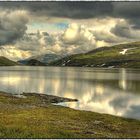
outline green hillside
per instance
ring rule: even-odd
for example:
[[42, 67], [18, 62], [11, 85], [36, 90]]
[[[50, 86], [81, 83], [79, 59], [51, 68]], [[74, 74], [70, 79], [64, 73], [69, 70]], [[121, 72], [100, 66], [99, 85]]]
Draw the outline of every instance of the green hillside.
[[0, 56], [0, 66], [13, 66], [19, 64], [15, 62], [6, 58], [2, 56]]
[[[111, 47], [104, 47], [96, 49], [87, 53], [82, 54], [78, 54], [70, 56], [64, 58], [59, 60], [52, 63], [50, 63], [50, 65], [57, 66], [79, 66], [96, 67], [121, 67], [140, 68], [140, 42], [134, 42], [132, 43], [116, 45]], [[128, 50], [125, 50], [126, 49]]]

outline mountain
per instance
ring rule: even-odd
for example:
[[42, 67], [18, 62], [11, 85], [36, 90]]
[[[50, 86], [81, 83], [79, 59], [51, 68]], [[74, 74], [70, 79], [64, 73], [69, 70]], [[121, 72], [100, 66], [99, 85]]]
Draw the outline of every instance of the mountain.
[[98, 48], [86, 53], [73, 55], [69, 56], [53, 62], [48, 65], [55, 66], [74, 66], [97, 67], [121, 67], [140, 68], [140, 42], [132, 42], [134, 43], [130, 43], [117, 45], [110, 47], [104, 47]]
[[55, 61], [62, 58], [62, 56], [55, 54], [46, 54], [42, 55], [34, 56], [28, 59], [35, 59], [39, 61], [47, 64], [51, 62]]
[[59, 59], [62, 59], [62, 56], [54, 54], [45, 54], [43, 55], [33, 56], [27, 59], [17, 61], [20, 63], [25, 65], [29, 62], [28, 61], [32, 60], [36, 60], [41, 62], [42, 63], [46, 64], [46, 65], [50, 63]]
[[6, 58], [7, 57], [0, 56], [0, 66], [12, 66], [17, 65], [19, 64], [15, 62]]
[[39, 61], [35, 59], [31, 59], [29, 60], [24, 60], [18, 61], [19, 63], [30, 66], [46, 66], [46, 64]]

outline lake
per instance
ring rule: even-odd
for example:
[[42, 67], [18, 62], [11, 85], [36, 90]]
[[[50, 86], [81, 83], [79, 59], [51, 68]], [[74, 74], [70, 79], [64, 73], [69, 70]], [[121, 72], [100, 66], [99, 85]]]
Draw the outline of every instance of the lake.
[[35, 92], [43, 94], [50, 94], [64, 97], [75, 98], [80, 101], [77, 103], [63, 103], [62, 105], [70, 107], [76, 109], [92, 111], [96, 112], [103, 113], [132, 118], [140, 119], [140, 69], [109, 69], [97, 68], [63, 67], [41, 67], [19, 66], [12, 66], [10, 67], [0, 67], [0, 91], [10, 92], [14, 94], [25, 92]]

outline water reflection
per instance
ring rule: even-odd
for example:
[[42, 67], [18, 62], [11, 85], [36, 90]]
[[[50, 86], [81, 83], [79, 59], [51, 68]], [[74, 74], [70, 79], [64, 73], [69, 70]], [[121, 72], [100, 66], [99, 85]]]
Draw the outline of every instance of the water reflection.
[[128, 89], [127, 88], [127, 83], [126, 79], [127, 81], [126, 72], [126, 68], [125, 70], [124, 68], [120, 70], [120, 77], [119, 84], [120, 88], [122, 88], [124, 90]]
[[140, 119], [140, 85], [140, 76], [139, 78], [140, 70], [115, 69], [113, 70], [107, 69], [77, 68], [73, 68], [41, 67], [0, 67], [0, 90], [14, 93], [31, 92], [35, 92], [47, 94], [51, 94], [66, 97], [79, 99], [79, 103], [64, 103], [63, 105], [78, 109], [95, 111], [96, 112], [111, 114], [115, 115], [128, 117]]

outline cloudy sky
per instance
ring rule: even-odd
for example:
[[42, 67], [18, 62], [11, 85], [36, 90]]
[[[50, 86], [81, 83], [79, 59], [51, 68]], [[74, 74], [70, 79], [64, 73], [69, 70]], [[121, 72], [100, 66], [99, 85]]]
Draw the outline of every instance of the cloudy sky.
[[140, 2], [84, 2], [80, 1], [74, 2], [54, 2], [50, 1], [46, 2], [0, 2], [0, 54], [13, 60], [25, 59], [32, 56], [50, 53], [54, 53], [62, 55], [79, 53], [86, 52], [99, 47], [106, 46], [110, 46], [116, 44], [129, 42], [136, 41], [140, 40]]

